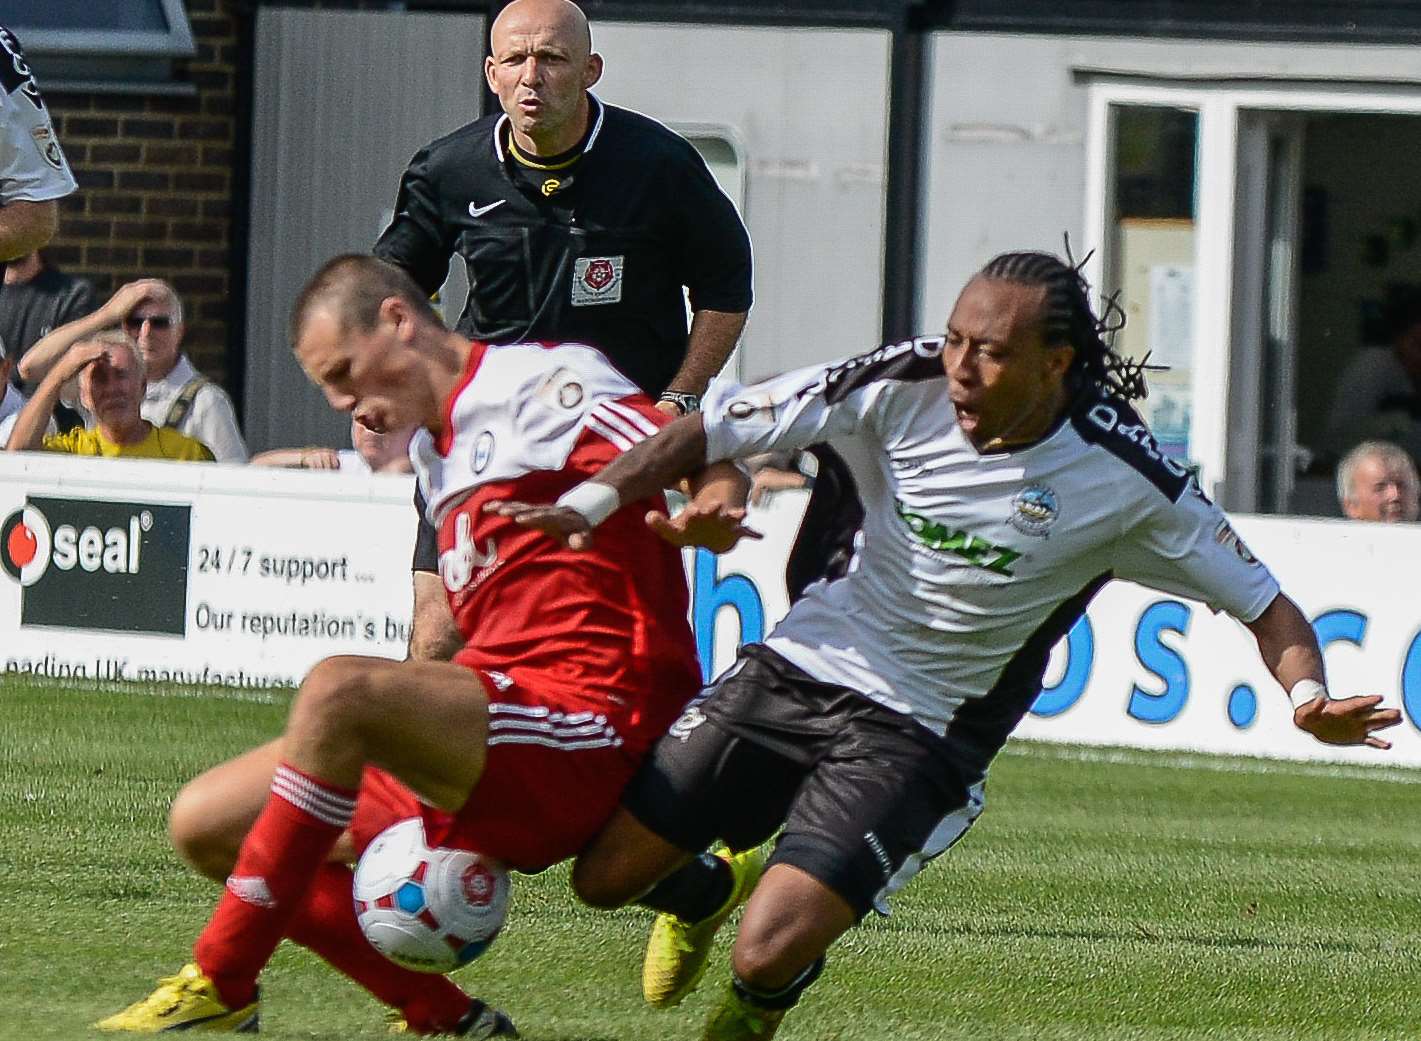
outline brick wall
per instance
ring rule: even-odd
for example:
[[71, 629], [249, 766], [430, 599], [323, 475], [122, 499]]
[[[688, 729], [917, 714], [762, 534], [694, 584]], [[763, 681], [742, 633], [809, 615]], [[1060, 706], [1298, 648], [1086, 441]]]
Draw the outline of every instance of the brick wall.
[[61, 202], [61, 223], [49, 253], [61, 267], [92, 280], [103, 299], [125, 281], [149, 275], [171, 280], [183, 297], [188, 330], [184, 346], [197, 365], [218, 381], [228, 377], [226, 354], [233, 300], [246, 290], [232, 282], [230, 265], [234, 124], [234, 82], [238, 25], [231, 0], [185, 0], [198, 50], [194, 58], [175, 63], [175, 80], [195, 87], [188, 96], [75, 93], [46, 89], [42, 59], [36, 61], [36, 73], [81, 189]]

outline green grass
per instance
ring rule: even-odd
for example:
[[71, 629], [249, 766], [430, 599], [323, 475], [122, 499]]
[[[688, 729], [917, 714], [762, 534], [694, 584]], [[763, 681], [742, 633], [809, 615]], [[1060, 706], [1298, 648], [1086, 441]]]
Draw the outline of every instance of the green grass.
[[[1182, 1041], [1189, 1039], [1376, 1039], [1415, 1036], [1421, 1009], [1414, 995], [1421, 939], [1416, 779], [1405, 771], [1340, 769], [1019, 744], [1000, 757], [989, 785], [989, 811], [963, 842], [900, 895], [892, 918], [868, 921], [832, 952], [827, 973], [782, 1028], [781, 1039], [978, 1039]], [[118, 689], [79, 691], [0, 682], [0, 1039], [96, 1037], [86, 1025], [147, 992], [155, 976], [181, 966], [216, 892], [181, 866], [164, 843], [164, 808], [179, 784], [201, 768], [279, 732], [285, 701]], [[704, 988], [672, 1013], [643, 1008], [637, 982], [646, 919], [637, 913], [600, 914], [576, 906], [557, 870], [517, 881], [508, 928], [490, 953], [459, 976], [468, 989], [510, 1010], [531, 1041], [694, 1039], [726, 975], [723, 949]], [[273, 1038], [372, 1039], [388, 1037], [378, 1006], [304, 951], [285, 945], [264, 977], [263, 1034]]]

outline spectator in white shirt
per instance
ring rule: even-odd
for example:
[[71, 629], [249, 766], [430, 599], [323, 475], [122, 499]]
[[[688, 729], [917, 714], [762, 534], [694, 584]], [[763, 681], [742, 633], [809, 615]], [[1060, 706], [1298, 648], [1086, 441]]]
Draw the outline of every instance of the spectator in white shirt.
[[[19, 360], [20, 377], [32, 382], [41, 379], [74, 344], [110, 327], [120, 326], [137, 342], [149, 377], [142, 409], [143, 418], [156, 426], [169, 427], [208, 446], [219, 463], [246, 463], [249, 454], [239, 429], [231, 399], [221, 387], [198, 372], [180, 348], [185, 330], [181, 300], [170, 283], [156, 279], [143, 279], [123, 285], [101, 308], [89, 315], [60, 327], [39, 341]], [[73, 394], [65, 394], [65, 404], [72, 404]]]

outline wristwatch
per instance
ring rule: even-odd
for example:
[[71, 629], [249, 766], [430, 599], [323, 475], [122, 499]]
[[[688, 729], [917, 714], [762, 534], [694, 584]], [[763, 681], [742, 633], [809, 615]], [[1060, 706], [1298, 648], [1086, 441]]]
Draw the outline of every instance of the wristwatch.
[[683, 416], [696, 412], [700, 410], [701, 400], [700, 395], [671, 391], [661, 393], [658, 402], [668, 402], [676, 406]]

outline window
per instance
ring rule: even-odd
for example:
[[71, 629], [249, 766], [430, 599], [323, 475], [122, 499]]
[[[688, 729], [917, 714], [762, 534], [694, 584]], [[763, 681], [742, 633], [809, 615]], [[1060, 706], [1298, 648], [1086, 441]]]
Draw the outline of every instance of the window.
[[28, 0], [0, 0], [0, 22], [15, 32], [31, 53], [166, 56], [185, 56], [193, 53], [193, 38], [181, 0], [44, 0], [43, 4]]
[[1198, 125], [1198, 112], [1188, 109], [1131, 104], [1111, 106], [1112, 138], [1111, 240], [1107, 251], [1105, 287], [1118, 288], [1127, 322], [1114, 343], [1120, 354], [1163, 368], [1148, 375], [1150, 394], [1140, 407], [1165, 453], [1180, 460], [1188, 457], [1192, 414], [1193, 322]]

